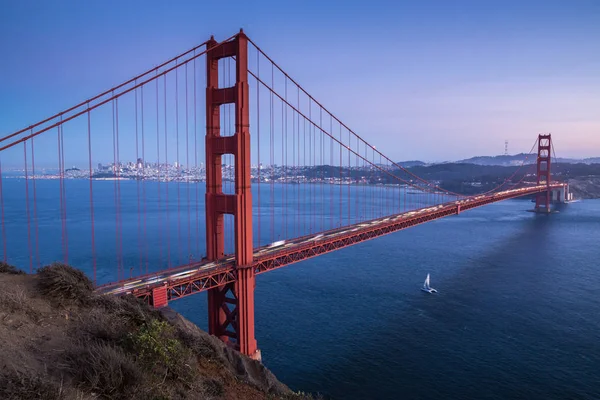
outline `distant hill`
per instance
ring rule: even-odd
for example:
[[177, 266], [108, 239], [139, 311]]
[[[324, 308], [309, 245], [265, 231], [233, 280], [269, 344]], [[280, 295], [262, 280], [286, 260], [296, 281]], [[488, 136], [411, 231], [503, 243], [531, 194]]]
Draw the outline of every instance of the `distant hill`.
[[472, 164], [490, 166], [508, 166], [521, 165], [526, 159], [526, 163], [534, 163], [536, 159], [536, 155], [529, 155], [522, 153], [514, 155], [483, 156], [478, 156], [458, 161], [455, 163]]
[[[568, 159], [558, 158], [559, 162], [577, 163], [592, 164], [599, 164], [600, 162], [600, 157], [590, 157], [592, 158], [587, 158], [579, 160], [572, 160]], [[566, 160], [570, 160], [571, 161], [566, 161]]]
[[[482, 156], [477, 156], [453, 162], [440, 162], [428, 163], [418, 160], [400, 161], [396, 163], [405, 168], [423, 167], [423, 166], [443, 164], [471, 164], [485, 166], [503, 166], [507, 167], [512, 166], [519, 166], [524, 162], [527, 164], [532, 164], [536, 162], [536, 155], [532, 154], [528, 155], [523, 153], [512, 155]], [[565, 158], [560, 157], [552, 161], [560, 163], [573, 164], [600, 164], [600, 157], [594, 157], [581, 159]]]
[[400, 161], [395, 164], [397, 164], [405, 168], [409, 168], [417, 166], [423, 166], [427, 165], [427, 163], [417, 160], [411, 160], [409, 161]]
[[[523, 153], [513, 155], [483, 156], [478, 156], [463, 160], [457, 161], [457, 163], [463, 163], [480, 165], [491, 166], [510, 166], [521, 165], [521, 163], [532, 164], [536, 162], [536, 154], [528, 155]], [[589, 164], [600, 163], [600, 157], [581, 159], [560, 158], [560, 157], [553, 161], [561, 163], [577, 164], [578, 163]]]

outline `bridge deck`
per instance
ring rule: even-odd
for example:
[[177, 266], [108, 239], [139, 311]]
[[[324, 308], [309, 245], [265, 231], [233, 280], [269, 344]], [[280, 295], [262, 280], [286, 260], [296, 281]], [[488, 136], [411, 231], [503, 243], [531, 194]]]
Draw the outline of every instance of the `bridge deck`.
[[[310, 258], [430, 221], [442, 218], [491, 203], [538, 193], [548, 190], [545, 185], [509, 190], [488, 195], [481, 195], [376, 219], [268, 245], [256, 249], [252, 266], [257, 275]], [[236, 280], [236, 272], [234, 256], [211, 262], [206, 261], [194, 263], [101, 286], [96, 290], [105, 294], [130, 294], [150, 300], [154, 288], [166, 286], [169, 300], [173, 300], [227, 284]], [[550, 189], [560, 189], [564, 184], [553, 184]]]

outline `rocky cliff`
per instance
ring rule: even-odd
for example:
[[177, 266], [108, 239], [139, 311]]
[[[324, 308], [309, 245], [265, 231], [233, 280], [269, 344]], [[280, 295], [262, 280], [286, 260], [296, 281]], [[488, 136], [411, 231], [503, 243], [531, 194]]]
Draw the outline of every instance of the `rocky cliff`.
[[570, 179], [568, 180], [570, 191], [572, 192], [575, 199], [591, 199], [600, 198], [600, 176], [589, 176], [585, 177], [581, 177]]

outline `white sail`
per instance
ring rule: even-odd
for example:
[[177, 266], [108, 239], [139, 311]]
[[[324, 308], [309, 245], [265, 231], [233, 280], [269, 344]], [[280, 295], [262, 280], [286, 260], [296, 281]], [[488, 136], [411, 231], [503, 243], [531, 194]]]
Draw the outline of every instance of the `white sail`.
[[423, 286], [425, 289], [429, 289], [430, 287], [430, 274], [427, 274], [427, 276]]

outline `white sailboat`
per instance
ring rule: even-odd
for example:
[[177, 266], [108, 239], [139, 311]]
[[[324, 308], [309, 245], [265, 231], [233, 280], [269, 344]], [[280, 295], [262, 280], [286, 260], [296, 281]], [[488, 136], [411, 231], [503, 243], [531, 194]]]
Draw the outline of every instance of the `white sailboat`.
[[428, 273], [425, 281], [422, 288], [420, 289], [422, 290], [429, 293], [437, 293], [437, 290], [433, 288], [430, 287], [430, 274]]

